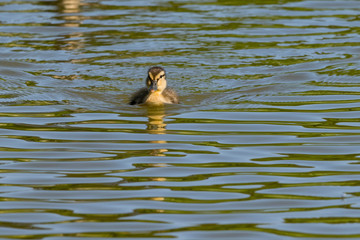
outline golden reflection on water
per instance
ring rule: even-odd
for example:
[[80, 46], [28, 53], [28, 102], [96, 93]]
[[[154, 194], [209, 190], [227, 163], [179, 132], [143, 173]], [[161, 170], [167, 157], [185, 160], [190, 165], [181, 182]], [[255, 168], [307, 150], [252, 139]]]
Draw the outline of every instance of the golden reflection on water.
[[165, 134], [166, 128], [166, 124], [164, 123], [165, 111], [164, 106], [157, 106], [155, 107], [148, 107], [147, 110], [148, 123], [147, 124], [147, 132], [151, 134]]
[[[165, 110], [164, 106], [148, 106], [147, 109], [147, 114], [148, 120], [147, 127], [146, 129], [149, 134], [166, 134], [166, 123], [164, 123], [165, 111]], [[163, 154], [169, 150], [165, 149], [161, 148], [163, 149], [153, 149], [151, 153], [151, 155], [156, 156], [165, 156], [165, 154]], [[155, 140], [153, 141], [148, 141], [151, 143], [162, 144], [166, 144], [167, 142], [163, 140]]]
[[[81, 6], [83, 5], [82, 0], [58, 0], [58, 11], [60, 15], [60, 19], [64, 21], [60, 26], [67, 27], [71, 27], [75, 28], [80, 26], [84, 17], [80, 14], [81, 10]], [[61, 47], [61, 49], [68, 50], [73, 50], [82, 48], [84, 45], [83, 32], [74, 32], [63, 37], [65, 38], [64, 42], [67, 43]]]
[[82, 0], [58, 0], [58, 4], [60, 12], [65, 13], [76, 13], [80, 12], [80, 7], [82, 3]]

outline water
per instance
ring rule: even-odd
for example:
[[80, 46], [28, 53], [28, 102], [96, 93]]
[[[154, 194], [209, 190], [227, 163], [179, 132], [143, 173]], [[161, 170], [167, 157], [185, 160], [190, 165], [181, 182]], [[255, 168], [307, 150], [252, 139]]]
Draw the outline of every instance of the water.
[[[233, 1], [229, 0], [207, 1], [179, 1], [156, 0], [150, 1], [82, 0], [8, 0], [0, 2], [0, 167], [0, 235], [2, 239], [236, 239], [329, 239], [360, 238], [359, 182], [360, 108], [360, 31], [359, 27], [360, 1], [290, 1]], [[178, 91], [183, 104], [154, 108], [127, 105], [129, 95], [144, 84], [147, 68], [161, 64], [168, 72], [168, 83]]]

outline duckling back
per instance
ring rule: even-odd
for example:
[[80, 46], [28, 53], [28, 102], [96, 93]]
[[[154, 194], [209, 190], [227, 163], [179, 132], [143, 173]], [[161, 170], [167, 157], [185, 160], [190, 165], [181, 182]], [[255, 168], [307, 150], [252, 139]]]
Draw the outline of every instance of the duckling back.
[[177, 104], [179, 103], [179, 99], [177, 94], [175, 90], [171, 88], [168, 87], [163, 91], [161, 93], [157, 92], [150, 92], [146, 87], [140, 89], [132, 95], [132, 96], [129, 103], [130, 105], [145, 104], [150, 104], [157, 105], [166, 103], [169, 104]]
[[145, 87], [140, 89], [131, 96], [129, 104], [132, 105], [142, 104], [146, 102], [147, 98], [148, 98], [149, 92], [148, 88]]
[[175, 90], [171, 88], [167, 87], [162, 93], [162, 94], [166, 100], [168, 104], [169, 103], [174, 104], [178, 104], [179, 102], [179, 98]]

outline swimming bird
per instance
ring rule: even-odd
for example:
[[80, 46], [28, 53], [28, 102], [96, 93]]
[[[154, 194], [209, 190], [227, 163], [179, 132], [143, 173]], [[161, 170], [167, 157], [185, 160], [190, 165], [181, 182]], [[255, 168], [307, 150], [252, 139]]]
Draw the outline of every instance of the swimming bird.
[[179, 104], [179, 99], [176, 91], [171, 88], [167, 87], [166, 74], [165, 70], [162, 67], [156, 66], [152, 67], [148, 70], [148, 75], [146, 79], [146, 87], [140, 89], [132, 95], [129, 104], [132, 105], [140, 104], [159, 105], [166, 103], [169, 104]]

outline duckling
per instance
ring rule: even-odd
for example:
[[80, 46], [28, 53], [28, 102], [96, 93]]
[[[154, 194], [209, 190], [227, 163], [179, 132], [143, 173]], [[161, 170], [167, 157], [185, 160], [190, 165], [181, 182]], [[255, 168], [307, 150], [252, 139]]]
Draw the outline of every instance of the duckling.
[[171, 88], [167, 87], [167, 83], [165, 78], [166, 74], [164, 68], [156, 66], [152, 67], [148, 70], [148, 75], [146, 79], [146, 87], [140, 89], [132, 95], [129, 103], [130, 105], [141, 104], [160, 105], [164, 103], [171, 104], [179, 104], [179, 99], [177, 93]]

